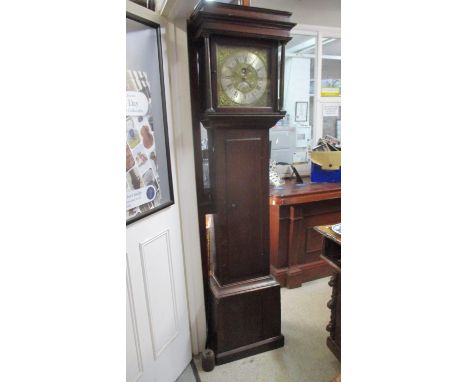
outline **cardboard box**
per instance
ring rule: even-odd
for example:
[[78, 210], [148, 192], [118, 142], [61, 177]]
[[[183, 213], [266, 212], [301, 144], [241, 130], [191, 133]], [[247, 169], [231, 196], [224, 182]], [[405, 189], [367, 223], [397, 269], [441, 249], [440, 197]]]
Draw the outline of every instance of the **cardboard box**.
[[341, 182], [341, 151], [313, 151], [308, 154], [311, 160], [311, 176], [310, 178], [312, 182], [330, 182], [332, 183]]

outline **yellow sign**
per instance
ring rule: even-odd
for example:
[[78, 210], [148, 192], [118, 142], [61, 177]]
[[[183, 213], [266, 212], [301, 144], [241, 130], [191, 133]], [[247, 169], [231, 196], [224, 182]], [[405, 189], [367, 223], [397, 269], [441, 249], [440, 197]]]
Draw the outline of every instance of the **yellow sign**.
[[339, 79], [323, 79], [321, 85], [321, 96], [324, 97], [339, 97], [341, 94], [341, 80]]
[[340, 88], [326, 87], [322, 87], [321, 94], [322, 97], [339, 97], [341, 94]]

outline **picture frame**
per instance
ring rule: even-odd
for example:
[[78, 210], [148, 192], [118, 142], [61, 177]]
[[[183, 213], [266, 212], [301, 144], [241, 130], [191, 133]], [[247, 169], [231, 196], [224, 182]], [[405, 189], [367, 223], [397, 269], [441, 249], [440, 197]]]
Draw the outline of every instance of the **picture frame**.
[[170, 206], [174, 204], [174, 200], [167, 119], [160, 25], [128, 12], [126, 12], [126, 41], [127, 49], [126, 92], [127, 101], [126, 120], [126, 188], [127, 192], [126, 209], [126, 224], [128, 225]]
[[308, 114], [308, 102], [302, 102], [300, 101], [295, 103], [295, 122], [307, 122]]

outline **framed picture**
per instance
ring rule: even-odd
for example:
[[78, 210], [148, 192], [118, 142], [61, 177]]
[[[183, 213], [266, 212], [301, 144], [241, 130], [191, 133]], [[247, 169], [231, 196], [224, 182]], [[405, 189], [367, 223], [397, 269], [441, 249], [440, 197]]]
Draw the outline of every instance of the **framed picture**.
[[127, 225], [169, 206], [174, 203], [167, 124], [162, 57], [161, 49], [160, 26], [131, 14], [127, 12], [126, 21], [126, 191], [126, 219]]
[[295, 105], [295, 121], [298, 122], [306, 122], [308, 117], [308, 102], [296, 102]]

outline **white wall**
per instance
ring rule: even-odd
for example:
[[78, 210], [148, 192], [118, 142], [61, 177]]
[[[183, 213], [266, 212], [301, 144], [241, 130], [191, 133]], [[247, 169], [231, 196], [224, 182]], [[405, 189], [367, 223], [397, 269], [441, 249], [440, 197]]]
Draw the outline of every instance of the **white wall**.
[[182, 191], [179, 196], [179, 200], [181, 215], [181, 225], [183, 241], [185, 264], [188, 302], [189, 306], [192, 350], [195, 355], [204, 350], [207, 332], [206, 323], [200, 243], [198, 221], [198, 214], [193, 143], [188, 55], [186, 24], [186, 17], [171, 21], [168, 25], [168, 56], [170, 71], [174, 125], [173, 124], [177, 173], [179, 186]]
[[251, 6], [267, 8], [292, 12], [292, 21], [299, 24], [304, 24], [325, 26], [334, 27], [341, 27], [341, 0], [251, 0]]
[[[295, 120], [295, 110], [296, 102], [309, 102], [310, 74], [310, 67], [311, 63], [309, 58], [295, 57], [287, 58], [285, 64], [285, 83], [286, 85], [284, 90], [285, 109], [290, 117], [290, 124], [294, 124]], [[305, 125], [309, 124], [309, 115], [307, 115], [307, 121], [299, 123]]]

